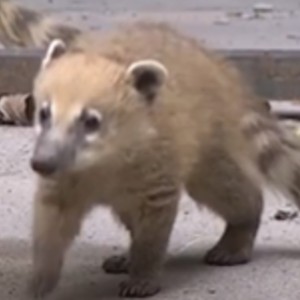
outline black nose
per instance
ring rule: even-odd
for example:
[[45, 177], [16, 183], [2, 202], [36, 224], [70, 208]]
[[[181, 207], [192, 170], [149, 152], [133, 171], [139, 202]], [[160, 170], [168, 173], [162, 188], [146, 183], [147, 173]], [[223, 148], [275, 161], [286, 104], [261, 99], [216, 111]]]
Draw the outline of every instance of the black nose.
[[55, 173], [57, 169], [57, 164], [55, 160], [50, 158], [45, 159], [37, 157], [33, 157], [31, 160], [31, 168], [36, 172], [42, 175], [47, 176], [51, 175]]

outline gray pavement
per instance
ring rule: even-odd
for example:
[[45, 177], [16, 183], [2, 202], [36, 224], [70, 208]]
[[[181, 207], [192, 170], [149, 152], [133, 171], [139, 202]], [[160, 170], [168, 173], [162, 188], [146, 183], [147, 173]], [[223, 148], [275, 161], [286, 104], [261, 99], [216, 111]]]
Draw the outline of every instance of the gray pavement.
[[[74, 24], [95, 30], [105, 30], [119, 22], [133, 21], [139, 18], [146, 18], [171, 22], [175, 26], [198, 38], [207, 45], [214, 48], [232, 49], [300, 49], [300, 36], [299, 32], [300, 20], [300, 2], [296, 0], [273, 0], [263, 1], [241, 0], [214, 0], [210, 1], [198, 0], [145, 0], [141, 1], [133, 0], [45, 0], [17, 0], [21, 3], [52, 13], [58, 18]], [[255, 17], [253, 8], [262, 3], [271, 6], [270, 11]]]
[[[162, 293], [153, 299], [172, 300], [176, 299], [201, 300], [211, 299], [224, 300], [264, 300], [268, 299], [281, 300], [300, 300], [300, 277], [300, 217], [290, 221], [275, 221], [273, 217], [278, 208], [294, 210], [294, 206], [290, 205], [282, 198], [278, 199], [266, 192], [266, 207], [252, 262], [247, 265], [234, 267], [209, 267], [202, 264], [202, 256], [218, 239], [223, 229], [223, 222], [204, 208], [198, 209], [187, 197], [183, 198], [179, 215], [172, 236], [167, 263], [163, 279], [165, 288]], [[218, 48], [271, 48], [282, 49], [300, 48], [299, 21], [300, 5], [298, 0], [279, 0], [269, 1], [275, 9], [261, 19], [251, 19], [252, 7], [257, 2], [246, 0], [220, 0], [206, 1], [188, 0], [184, 1], [176, 0], [159, 1], [149, 0], [138, 1], [120, 0], [101, 1], [59, 0], [46, 1], [38, 0], [18, 1], [49, 12], [62, 19], [94, 29], [107, 29], [117, 21], [131, 20], [143, 16], [169, 20], [187, 32], [205, 41], [210, 46]], [[34, 177], [29, 167], [28, 162], [32, 146], [33, 133], [31, 129], [0, 127], [0, 217], [1, 221], [0, 242], [0, 300], [25, 300], [24, 291], [27, 276], [30, 269], [30, 231]], [[105, 257], [113, 253], [121, 252], [127, 243], [127, 236], [124, 230], [114, 222], [107, 210], [100, 208], [87, 219], [80, 236], [69, 254], [60, 286], [50, 299], [61, 300], [82, 300], [117, 299], [116, 294], [118, 284], [122, 277], [102, 274], [101, 263]]]

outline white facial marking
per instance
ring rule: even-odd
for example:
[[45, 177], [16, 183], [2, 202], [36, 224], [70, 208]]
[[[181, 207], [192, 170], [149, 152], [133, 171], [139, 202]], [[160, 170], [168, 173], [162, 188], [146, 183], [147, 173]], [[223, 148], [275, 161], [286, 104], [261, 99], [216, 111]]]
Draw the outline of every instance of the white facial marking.
[[80, 118], [81, 114], [82, 114], [83, 108], [81, 105], [77, 104], [78, 105], [74, 105], [74, 107], [73, 107], [71, 112], [70, 113], [70, 119], [74, 120]]
[[89, 144], [94, 142], [98, 139], [99, 135], [98, 133], [89, 133], [91, 134], [87, 134], [85, 140], [86, 138], [86, 142], [89, 143]]
[[56, 113], [57, 113], [57, 109], [55, 103], [55, 101], [52, 101], [50, 105], [50, 103], [48, 104], [51, 112], [51, 118], [54, 119], [55, 119]]
[[[85, 138], [88, 143], [92, 143], [98, 139], [99, 135], [99, 131], [95, 131], [95, 132], [88, 133]], [[90, 109], [88, 110], [88, 114], [90, 117], [94, 117], [96, 118], [101, 122], [103, 117], [101, 113], [98, 110], [94, 109]]]
[[102, 115], [98, 110], [94, 109], [89, 109], [88, 112], [90, 116], [94, 116], [100, 120], [98, 121], [102, 121], [103, 116]]
[[37, 111], [39, 112], [35, 115], [34, 124], [34, 129], [37, 135], [39, 135], [42, 131], [42, 127], [40, 123], [40, 121], [38, 117], [38, 115], [40, 111], [40, 109], [44, 109], [50, 107], [51, 111], [51, 115], [53, 110], [53, 105], [50, 105], [50, 103], [46, 101], [44, 101], [41, 106], [41, 108]]

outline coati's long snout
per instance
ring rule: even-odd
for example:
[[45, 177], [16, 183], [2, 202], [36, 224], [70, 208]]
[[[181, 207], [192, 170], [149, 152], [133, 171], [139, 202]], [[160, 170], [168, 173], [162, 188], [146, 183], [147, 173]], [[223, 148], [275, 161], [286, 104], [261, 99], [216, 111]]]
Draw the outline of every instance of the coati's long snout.
[[72, 163], [75, 157], [75, 151], [74, 142], [71, 137], [63, 136], [58, 134], [53, 130], [48, 131], [50, 132], [41, 133], [36, 142], [32, 157], [31, 158], [30, 163], [33, 170], [43, 176], [48, 176], [65, 171]]

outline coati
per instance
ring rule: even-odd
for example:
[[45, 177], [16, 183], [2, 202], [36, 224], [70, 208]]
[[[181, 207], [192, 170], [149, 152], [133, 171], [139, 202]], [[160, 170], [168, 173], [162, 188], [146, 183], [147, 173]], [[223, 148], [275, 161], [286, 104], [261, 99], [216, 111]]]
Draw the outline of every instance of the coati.
[[[246, 263], [250, 258], [262, 211], [262, 185], [268, 183], [288, 194], [299, 206], [300, 158], [300, 144], [281, 129], [277, 121], [244, 83], [235, 69], [217, 56], [204, 49], [195, 41], [164, 24], [138, 22], [115, 30], [100, 38], [91, 38], [81, 33], [70, 42], [55, 38], [49, 45], [34, 83], [33, 93], [36, 100], [35, 124], [37, 136], [30, 164], [38, 176], [34, 205], [33, 236], [33, 277], [29, 288], [34, 296], [41, 297], [51, 292], [58, 283], [66, 251], [79, 231], [84, 217], [97, 205], [107, 205], [130, 232], [131, 242], [128, 253], [123, 256], [110, 258], [102, 264], [106, 271], [112, 273], [129, 273], [129, 279], [120, 284], [119, 296], [142, 297], [154, 295], [160, 290], [159, 275], [163, 263], [181, 192], [184, 187], [196, 202], [205, 205], [221, 216], [227, 223], [221, 239], [204, 257], [208, 264], [231, 265]], [[6, 28], [17, 26], [14, 15], [6, 20]], [[3, 23], [3, 14], [0, 5], [0, 18]]]

